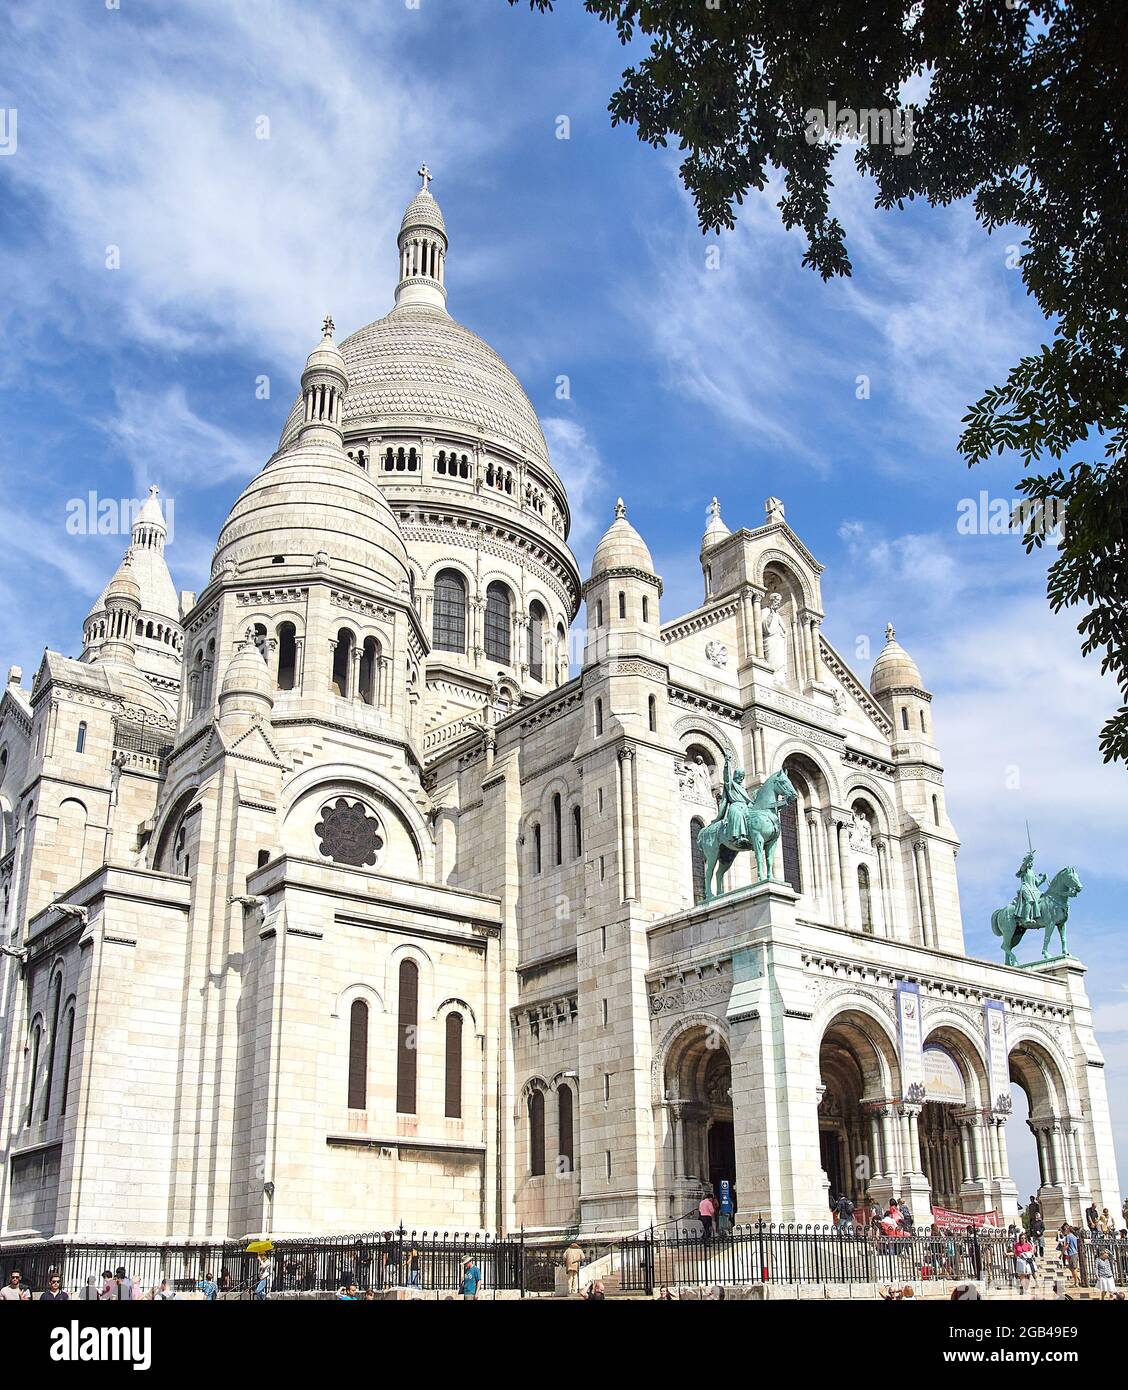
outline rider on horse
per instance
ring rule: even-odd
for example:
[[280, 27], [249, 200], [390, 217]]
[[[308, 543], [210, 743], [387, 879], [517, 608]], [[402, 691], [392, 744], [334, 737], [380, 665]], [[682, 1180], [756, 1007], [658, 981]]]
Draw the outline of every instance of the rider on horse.
[[747, 812], [753, 805], [753, 800], [744, 787], [745, 773], [740, 767], [733, 772], [731, 754], [725, 751], [722, 790], [717, 819], [723, 823], [723, 834], [725, 839], [731, 842], [748, 842]]
[[1030, 927], [1039, 923], [1040, 909], [1042, 896], [1040, 890], [1046, 882], [1046, 874], [1036, 875], [1033, 866], [1035, 852], [1031, 849], [1025, 856], [1016, 875], [1020, 883], [1013, 905], [1016, 924], [1025, 927]]

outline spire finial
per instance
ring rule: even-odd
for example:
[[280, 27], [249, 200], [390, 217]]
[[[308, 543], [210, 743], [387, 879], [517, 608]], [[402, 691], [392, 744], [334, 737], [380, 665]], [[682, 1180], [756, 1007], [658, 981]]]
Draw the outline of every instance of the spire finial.
[[615, 512], [615, 516], [616, 520], [626, 519], [626, 510], [622, 496], [616, 499]]
[[159, 494], [160, 488], [154, 484], [149, 486], [149, 497], [156, 498]]
[[330, 314], [326, 314], [322, 324], [324, 337], [331, 338], [335, 328], [334, 320]]
[[433, 176], [426, 163], [424, 162], [417, 171], [422, 180], [421, 191], [428, 191], [428, 183], [432, 180]]
[[885, 629], [886, 641], [891, 643], [895, 638], [895, 630], [892, 622], [888, 622]]
[[720, 504], [717, 496], [713, 496], [709, 505], [708, 513], [711, 519], [720, 519]]

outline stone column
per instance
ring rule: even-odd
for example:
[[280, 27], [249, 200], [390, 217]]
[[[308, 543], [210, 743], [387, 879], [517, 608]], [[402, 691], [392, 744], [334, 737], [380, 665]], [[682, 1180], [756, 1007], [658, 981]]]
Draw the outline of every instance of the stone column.
[[890, 885], [890, 871], [887, 840], [879, 838], [874, 841], [877, 851], [879, 891], [882, 908], [883, 931], [886, 938], [893, 938], [894, 934], [891, 890]]
[[762, 624], [762, 595], [758, 592], [754, 592], [752, 601], [753, 623], [754, 653], [758, 658], [763, 659], [764, 655]]
[[821, 655], [819, 633], [819, 618], [811, 617], [810, 622], [811, 648], [812, 658], [812, 679], [818, 681], [824, 680], [825, 676]]
[[842, 924], [848, 928], [856, 925], [854, 913], [852, 909], [851, 886], [847, 881], [846, 868], [849, 861], [848, 854], [847, 828], [845, 821], [839, 819], [836, 823], [836, 851], [839, 869], [839, 883], [841, 896]]
[[636, 898], [635, 868], [636, 827], [634, 800], [633, 775], [634, 749], [625, 746], [618, 752], [619, 766], [621, 821], [622, 896], [625, 901]]
[[843, 898], [842, 893], [841, 871], [838, 847], [838, 829], [836, 819], [831, 815], [824, 821], [827, 859], [830, 868], [831, 888], [831, 900], [829, 904], [829, 914], [832, 922], [837, 920]]
[[922, 945], [931, 946], [935, 944], [929, 918], [928, 891], [926, 877], [925, 848], [923, 840], [916, 840], [914, 844], [914, 859], [918, 912]]

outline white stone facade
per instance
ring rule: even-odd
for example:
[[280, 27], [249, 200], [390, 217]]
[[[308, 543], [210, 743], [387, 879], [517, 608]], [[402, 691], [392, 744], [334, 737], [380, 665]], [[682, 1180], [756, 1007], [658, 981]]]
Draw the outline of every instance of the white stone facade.
[[[1077, 960], [1019, 970], [965, 958], [952, 828], [927, 688], [892, 630], [866, 687], [822, 635], [821, 568], [770, 498], [763, 524], [730, 532], [714, 502], [702, 549], [703, 605], [666, 623], [650, 554], [620, 505], [584, 584], [567, 544], [570, 510], [530, 403], [502, 360], [446, 312], [447, 231], [435, 200], [423, 189], [404, 215], [396, 309], [337, 345], [328, 319], [277, 451], [232, 507], [204, 590], [175, 597], [165, 564], [159, 502], [145, 504], [125, 559], [84, 625], [81, 661], [47, 652], [29, 690], [14, 671], [0, 702], [0, 940], [13, 952], [0, 958], [0, 1237], [183, 1239], [394, 1228], [629, 1231], [685, 1213], [707, 1183], [732, 1182], [740, 1216], [823, 1221], [838, 1190], [981, 1211], [1014, 1207], [1007, 1155], [1007, 1080], [988, 1062], [986, 1000], [1005, 1005], [1007, 1070], [1029, 1093], [1048, 1218], [1120, 1203], [1101, 1059]], [[724, 898], [702, 904], [696, 829], [712, 820], [726, 753], [755, 786], [783, 767], [797, 790], [769, 883], [755, 884], [748, 854], [736, 859]], [[912, 1092], [898, 1052], [898, 986], [917, 985], [928, 1085]], [[579, 673], [569, 672], [567, 636], [583, 602], [587, 631]]]

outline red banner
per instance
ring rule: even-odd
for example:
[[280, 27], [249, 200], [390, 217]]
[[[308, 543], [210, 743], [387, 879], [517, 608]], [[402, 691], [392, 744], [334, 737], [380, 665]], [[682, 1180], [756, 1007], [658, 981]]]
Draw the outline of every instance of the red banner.
[[932, 1213], [933, 1223], [940, 1227], [966, 1230], [975, 1227], [991, 1226], [996, 1227], [1003, 1225], [1001, 1214], [995, 1211], [973, 1214], [966, 1214], [934, 1207]]

